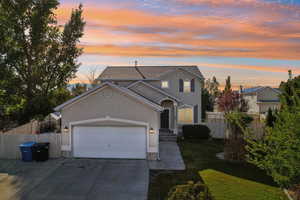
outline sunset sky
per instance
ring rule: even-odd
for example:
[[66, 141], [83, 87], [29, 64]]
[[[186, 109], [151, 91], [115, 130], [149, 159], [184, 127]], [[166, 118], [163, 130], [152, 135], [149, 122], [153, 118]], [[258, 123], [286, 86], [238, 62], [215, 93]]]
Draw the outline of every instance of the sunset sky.
[[234, 86], [243, 85], [247, 87], [261, 85], [268, 85], [277, 87], [281, 80], [287, 80], [287, 70], [292, 69], [294, 75], [300, 74], [300, 0], [158, 0], [61, 0], [61, 4], [57, 12], [59, 23], [63, 25], [69, 17], [71, 9], [76, 7], [81, 2], [84, 7], [84, 17], [86, 21], [85, 34], [81, 41], [80, 46], [84, 47], [84, 53], [79, 60], [82, 64], [78, 73], [78, 78], [72, 82], [86, 81], [86, 75], [89, 69], [97, 67], [100, 73], [108, 65], [134, 65], [134, 61], [138, 60], [139, 65], [197, 65], [206, 78], [216, 77], [223, 85], [225, 77], [230, 75]]

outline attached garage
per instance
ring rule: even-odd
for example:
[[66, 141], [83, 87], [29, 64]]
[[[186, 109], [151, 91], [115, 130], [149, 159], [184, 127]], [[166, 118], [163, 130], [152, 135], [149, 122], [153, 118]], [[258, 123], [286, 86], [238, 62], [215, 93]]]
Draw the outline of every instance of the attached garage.
[[73, 151], [74, 157], [88, 158], [118, 158], [141, 159], [146, 159], [147, 144], [146, 133], [146, 127], [133, 127], [104, 126], [74, 126], [73, 131]]
[[61, 112], [62, 136], [62, 149], [63, 155], [67, 157], [88, 158], [110, 158], [133, 159], [158, 159], [159, 145], [159, 126], [160, 112], [164, 109], [159, 105], [154, 103], [125, 88], [122, 88], [112, 83], [106, 82], [90, 90], [85, 93], [66, 102], [54, 109]]

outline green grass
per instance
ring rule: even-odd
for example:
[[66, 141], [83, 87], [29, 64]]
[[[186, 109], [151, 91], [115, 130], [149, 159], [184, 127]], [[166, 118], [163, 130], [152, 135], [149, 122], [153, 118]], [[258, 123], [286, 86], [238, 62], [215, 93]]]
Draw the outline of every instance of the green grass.
[[205, 183], [208, 187], [210, 192], [214, 199], [219, 200], [236, 200], [234, 199], [251, 200], [255, 199], [264, 200], [282, 200], [286, 199], [285, 194], [280, 189], [276, 187], [245, 179], [230, 175], [218, 171], [207, 169], [209, 170], [204, 170], [200, 172], [200, 174]]
[[[262, 171], [252, 165], [246, 164], [233, 163], [217, 159], [215, 154], [223, 151], [223, 142], [216, 140], [210, 140], [208, 141], [204, 141], [194, 142], [184, 141], [178, 142], [187, 168], [187, 170], [181, 172], [162, 174], [154, 178], [150, 183], [148, 199], [151, 200], [163, 200], [166, 198], [169, 191], [173, 186], [180, 184], [184, 184], [188, 181], [203, 181], [201, 177], [199, 176], [199, 172], [209, 169], [238, 178], [242, 180], [246, 180], [251, 181], [268, 186], [270, 186], [274, 190], [264, 192], [276, 194], [281, 193], [270, 177], [268, 176]], [[263, 196], [259, 195], [265, 191], [261, 191], [253, 200], [265, 200]], [[238, 197], [237, 196], [236, 200], [245, 200]], [[248, 190], [245, 187], [244, 190]], [[230, 200], [235, 200], [234, 198]]]

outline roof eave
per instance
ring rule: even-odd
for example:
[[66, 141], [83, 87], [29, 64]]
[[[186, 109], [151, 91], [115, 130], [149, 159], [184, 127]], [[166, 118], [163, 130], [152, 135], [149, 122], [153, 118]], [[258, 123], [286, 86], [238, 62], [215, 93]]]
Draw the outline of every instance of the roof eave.
[[[67, 106], [90, 94], [91, 93], [96, 92], [97, 90], [102, 88], [106, 86], [110, 86], [123, 92], [126, 93], [134, 98], [135, 98], [141, 102], [142, 102], [153, 108], [157, 111], [163, 111], [163, 107], [160, 106], [153, 103], [146, 99], [135, 93], [136, 94], [131, 94], [127, 92], [121, 88], [114, 84], [109, 82], [106, 82], [102, 84], [80, 95], [71, 99], [60, 105], [54, 108], [55, 111], [60, 111]], [[131, 92], [133, 93], [132, 90]]]

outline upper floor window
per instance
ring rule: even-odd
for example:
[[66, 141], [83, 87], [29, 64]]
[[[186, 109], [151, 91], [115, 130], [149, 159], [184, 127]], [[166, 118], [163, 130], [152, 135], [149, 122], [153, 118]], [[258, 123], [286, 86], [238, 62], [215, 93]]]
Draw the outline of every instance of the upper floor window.
[[195, 92], [195, 79], [189, 80], [187, 80], [179, 79], [179, 92], [189, 93], [190, 92]]
[[191, 82], [189, 81], [184, 81], [183, 88], [184, 92], [191, 92]]
[[161, 88], [169, 88], [169, 82], [167, 81], [162, 81], [161, 84]]

